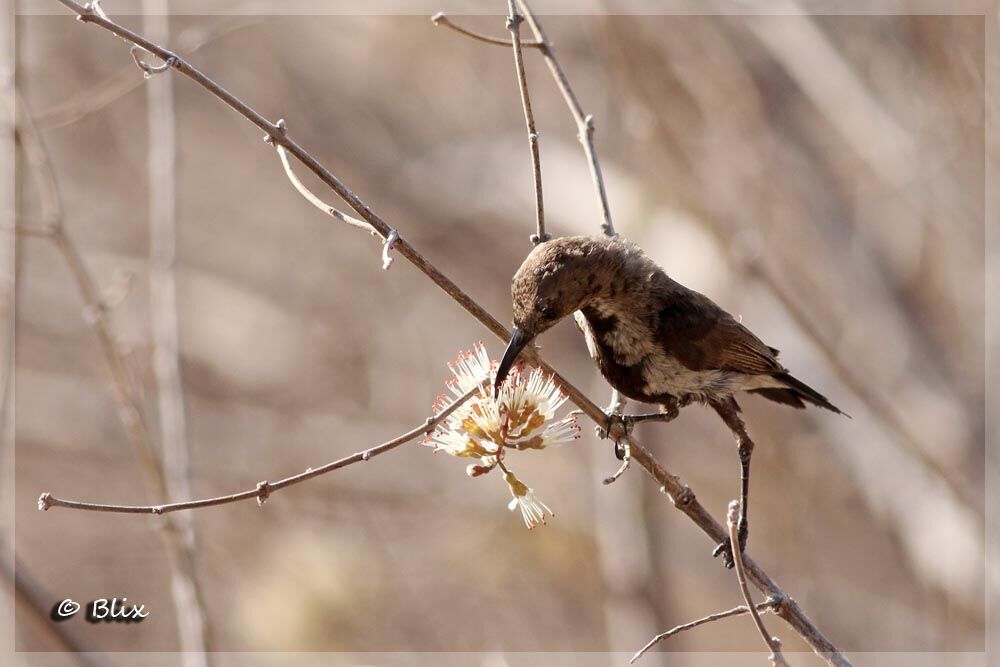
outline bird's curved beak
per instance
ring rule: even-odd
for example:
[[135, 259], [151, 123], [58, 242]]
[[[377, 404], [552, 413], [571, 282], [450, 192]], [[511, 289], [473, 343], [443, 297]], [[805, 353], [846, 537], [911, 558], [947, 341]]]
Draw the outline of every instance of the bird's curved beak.
[[498, 368], [494, 385], [494, 399], [498, 398], [500, 389], [508, 374], [519, 354], [533, 338], [522, 330], [514, 327], [508, 346]]

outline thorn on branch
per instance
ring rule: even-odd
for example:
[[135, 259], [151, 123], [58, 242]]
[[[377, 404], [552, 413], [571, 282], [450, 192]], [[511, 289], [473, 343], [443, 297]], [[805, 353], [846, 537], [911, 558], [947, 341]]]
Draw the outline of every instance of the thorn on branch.
[[393, 228], [385, 239], [382, 252], [383, 270], [388, 270], [393, 261], [393, 257], [389, 254], [393, 247], [400, 238], [398, 232]]
[[257, 493], [256, 497], [259, 508], [267, 501], [270, 495], [270, 487], [267, 481], [262, 481], [257, 484], [256, 491]]

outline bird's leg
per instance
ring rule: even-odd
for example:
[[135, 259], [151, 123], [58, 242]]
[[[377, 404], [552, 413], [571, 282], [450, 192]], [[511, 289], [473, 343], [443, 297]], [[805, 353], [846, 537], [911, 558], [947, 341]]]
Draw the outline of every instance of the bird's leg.
[[617, 389], [613, 389], [611, 398], [605, 412], [607, 420], [604, 426], [598, 425], [596, 429], [599, 439], [613, 438], [615, 442], [615, 454], [617, 459], [624, 462], [629, 459], [628, 444], [628, 433], [621, 415], [626, 401]]
[[[754, 446], [753, 442], [747, 433], [743, 420], [739, 415], [740, 409], [734, 398], [730, 396], [723, 400], [710, 402], [712, 406], [736, 437], [741, 467], [741, 492], [740, 513], [738, 521], [738, 534], [739, 548], [742, 553], [745, 549], [748, 536], [748, 502], [750, 462]], [[713, 552], [713, 556], [723, 555], [725, 567], [730, 568], [734, 566], [732, 546], [728, 537], [718, 545]]]

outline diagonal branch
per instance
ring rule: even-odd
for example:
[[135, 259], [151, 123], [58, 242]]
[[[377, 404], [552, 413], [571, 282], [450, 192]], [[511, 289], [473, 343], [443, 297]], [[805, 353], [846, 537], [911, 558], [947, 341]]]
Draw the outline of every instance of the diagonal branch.
[[[304, 164], [347, 203], [385, 239], [393, 229], [310, 154], [279, 128], [182, 58], [162, 47], [110, 20], [99, 17], [92, 11], [71, 0], [56, 0], [78, 15], [82, 21], [95, 24], [142, 47], [165, 61], [173, 57], [172, 67], [197, 83], [260, 129]], [[748, 577], [759, 589], [775, 601], [777, 612], [813, 649], [831, 665], [843, 667], [852, 663], [831, 643], [793, 600], [749, 557], [744, 556]], [[667, 470], [635, 438], [629, 438], [632, 460], [642, 466], [656, 481], [678, 509], [686, 515], [717, 545], [725, 536], [725, 530], [709, 513], [680, 478]], [[502, 341], [509, 340], [510, 332], [497, 320], [419, 253], [410, 243], [400, 236], [396, 242], [396, 250]], [[596, 404], [531, 351], [525, 355], [550, 373], [570, 399], [596, 423], [606, 427], [607, 417]], [[538, 25], [532, 14], [525, 11], [529, 25]]]
[[506, 25], [512, 36], [513, 57], [528, 136], [533, 171], [536, 215], [536, 234], [531, 237], [532, 243], [536, 245], [549, 240], [550, 236], [545, 231], [541, 170], [538, 140], [538, 134], [535, 126], [534, 117], [528, 92], [520, 35], [520, 24], [524, 19], [515, 9], [514, 0], [508, 0], [508, 15], [506, 21]]
[[39, 497], [38, 503], [39, 509], [46, 510], [55, 507], [104, 512], [159, 515], [180, 511], [227, 504], [254, 498], [262, 506], [271, 493], [359, 462], [366, 462], [374, 457], [387, 452], [420, 436], [430, 434], [437, 425], [480, 390], [482, 385], [477, 385], [419, 426], [389, 441], [315, 468], [309, 468], [302, 472], [275, 482], [261, 481], [254, 489], [223, 496], [157, 505], [119, 505], [84, 502], [57, 498], [46, 492]]

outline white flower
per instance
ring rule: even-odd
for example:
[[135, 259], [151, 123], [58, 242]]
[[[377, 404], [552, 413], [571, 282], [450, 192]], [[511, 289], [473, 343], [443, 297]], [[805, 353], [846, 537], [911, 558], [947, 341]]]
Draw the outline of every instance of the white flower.
[[555, 414], [567, 399], [550, 375], [537, 368], [526, 370], [520, 366], [514, 368], [501, 388], [499, 398], [494, 401], [492, 382], [498, 365], [490, 360], [482, 343], [478, 343], [473, 349], [460, 354], [456, 361], [447, 365], [455, 377], [447, 383], [450, 393], [439, 396], [433, 408], [437, 414], [473, 389], [478, 388], [472, 396], [440, 423], [424, 442], [438, 451], [444, 451], [454, 456], [476, 458], [480, 463], [467, 465], [466, 472], [471, 477], [483, 476], [499, 466], [514, 498], [508, 506], [511, 511], [520, 508], [523, 520], [529, 529], [546, 522], [546, 516], [555, 516], [550, 508], [535, 496], [534, 491], [518, 480], [504, 463], [504, 452], [507, 448], [520, 450], [539, 449], [579, 439], [581, 430], [574, 412], [554, 422]]
[[425, 443], [455, 456], [494, 459], [483, 463], [493, 463], [502, 446], [521, 450], [545, 448], [580, 438], [580, 428], [573, 414], [552, 423], [556, 412], [567, 400], [552, 378], [536, 367], [529, 372], [520, 367], [514, 369], [503, 386], [498, 400], [493, 399], [491, 386], [482, 382], [494, 377], [497, 364], [490, 361], [483, 344], [479, 342], [472, 350], [462, 353], [449, 367], [455, 377], [447, 385], [453, 396], [441, 395], [435, 403], [433, 411], [438, 412], [476, 386], [480, 387], [478, 393], [457, 409], [426, 439]]
[[533, 489], [529, 488], [514, 476], [511, 472], [507, 471], [504, 476], [514, 497], [507, 506], [512, 512], [519, 507], [526, 526], [530, 530], [537, 525], [546, 523], [545, 515], [554, 516], [554, 512], [534, 494]]

